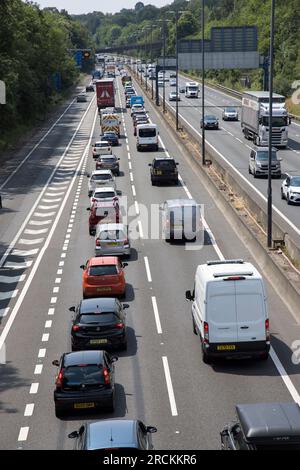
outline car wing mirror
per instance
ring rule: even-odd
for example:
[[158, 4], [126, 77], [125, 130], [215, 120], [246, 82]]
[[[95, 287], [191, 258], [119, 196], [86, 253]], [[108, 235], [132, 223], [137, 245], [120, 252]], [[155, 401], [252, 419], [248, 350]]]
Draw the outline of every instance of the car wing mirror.
[[155, 433], [157, 432], [157, 428], [153, 426], [147, 426], [146, 428], [146, 432], [149, 433]]
[[123, 309], [126, 309], [130, 307], [129, 304], [123, 304]]
[[75, 306], [73, 306], [68, 309], [70, 310], [68, 311], [75, 312]]
[[192, 301], [194, 300], [194, 296], [192, 294], [190, 290], [187, 290], [185, 294], [186, 300]]
[[148, 166], [151, 167], [153, 165], [150, 163], [148, 163]]
[[68, 433], [68, 438], [73, 439], [74, 439], [79, 437], [79, 433], [78, 431], [75, 431], [71, 432], [69, 435]]
[[176, 162], [176, 166], [180, 165], [178, 164], [180, 163]]
[[126, 263], [122, 263], [122, 266], [123, 268], [128, 266], [128, 263], [124, 262]]
[[82, 270], [86, 269], [86, 266], [85, 265], [80, 265], [80, 269], [84, 269]]
[[90, 174], [88, 173], [85, 175], [89, 178], [90, 178]]
[[59, 367], [59, 361], [57, 360], [53, 360], [52, 363], [52, 365]]
[[122, 195], [122, 191], [118, 190], [117, 191], [117, 195]]
[[91, 211], [91, 208], [89, 207], [85, 209], [88, 211]]
[[112, 356], [111, 358], [111, 362], [114, 363], [118, 361], [118, 357], [116, 356]]

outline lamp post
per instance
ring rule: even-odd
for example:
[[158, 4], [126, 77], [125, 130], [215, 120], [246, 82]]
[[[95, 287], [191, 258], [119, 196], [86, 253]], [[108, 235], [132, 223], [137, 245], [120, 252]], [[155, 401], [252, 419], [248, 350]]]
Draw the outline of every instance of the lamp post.
[[272, 120], [273, 112], [272, 108], [273, 84], [273, 72], [274, 56], [273, 58], [274, 50], [274, 34], [275, 12], [275, 0], [271, 0], [271, 8], [270, 31], [270, 49], [269, 58], [270, 62], [269, 79], [269, 139], [268, 146], [269, 144], [268, 153], [268, 195], [267, 212], [268, 216], [267, 239], [267, 246], [271, 249], [272, 243], [272, 167]]
[[174, 13], [175, 15], [175, 24], [176, 44], [176, 129], [178, 132], [179, 128], [179, 124], [178, 126], [179, 121], [178, 98], [178, 68], [179, 70], [178, 63], [178, 24], [179, 14], [184, 13], [184, 11], [174, 10], [175, 11], [171, 10], [167, 13]]
[[205, 21], [204, 14], [205, 13], [204, 8], [205, 0], [202, 0], [202, 11], [201, 18], [202, 40], [202, 163], [204, 166], [206, 162], [205, 153], [205, 127], [204, 123], [205, 103], [204, 104], [205, 97], [204, 83], [205, 81], [205, 73], [204, 66], [205, 68], [204, 59], [204, 25]]

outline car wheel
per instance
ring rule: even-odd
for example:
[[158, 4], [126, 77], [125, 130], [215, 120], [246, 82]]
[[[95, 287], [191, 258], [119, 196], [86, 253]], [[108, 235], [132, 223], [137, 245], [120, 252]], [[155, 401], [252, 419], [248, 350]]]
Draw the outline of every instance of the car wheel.
[[94, 235], [94, 231], [90, 229], [89, 230], [89, 235], [92, 236]]
[[110, 412], [114, 412], [115, 410], [115, 395], [114, 392], [110, 403], [107, 407], [107, 411]]
[[284, 200], [285, 198], [283, 190], [281, 188], [281, 199]]
[[291, 203], [288, 193], [286, 199], [287, 200], [287, 204], [290, 205], [291, 205]]
[[257, 175], [255, 170], [253, 170], [253, 174], [254, 178], [257, 178]]
[[55, 416], [59, 419], [60, 419], [64, 416], [65, 412], [60, 408], [59, 409], [56, 405], [55, 408]]
[[268, 352], [265, 353], [259, 356], [260, 360], [268, 360], [269, 354]]
[[211, 358], [207, 355], [208, 354], [204, 352], [203, 347], [202, 350], [202, 359], [205, 364], [211, 364]]
[[121, 351], [126, 351], [127, 349], [127, 339], [125, 342], [121, 343], [120, 348]]
[[248, 169], [248, 173], [251, 174], [251, 169], [249, 165]]

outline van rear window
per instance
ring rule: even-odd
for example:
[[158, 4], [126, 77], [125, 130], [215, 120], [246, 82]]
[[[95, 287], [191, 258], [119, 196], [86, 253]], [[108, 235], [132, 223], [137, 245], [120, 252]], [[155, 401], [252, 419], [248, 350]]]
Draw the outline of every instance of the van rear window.
[[145, 138], [154, 137], [156, 136], [156, 129], [139, 129], [139, 137]]

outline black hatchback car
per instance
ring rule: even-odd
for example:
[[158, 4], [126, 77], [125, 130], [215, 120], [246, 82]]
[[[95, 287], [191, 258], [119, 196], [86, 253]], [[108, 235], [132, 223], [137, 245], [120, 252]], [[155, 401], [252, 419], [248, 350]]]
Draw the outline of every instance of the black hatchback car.
[[102, 408], [113, 413], [115, 406], [115, 372], [114, 364], [119, 358], [110, 356], [107, 352], [98, 350], [99, 351], [85, 351], [64, 353], [59, 361], [56, 360], [51, 363], [59, 368], [56, 378], [54, 395], [55, 409], [56, 417], [60, 418], [67, 411], [71, 412], [73, 411]]
[[93, 298], [82, 300], [77, 307], [70, 307], [69, 310], [75, 312], [71, 333], [72, 351], [84, 349], [103, 349], [109, 347], [116, 347], [123, 350], [127, 350], [126, 321], [126, 316], [123, 310], [130, 306], [127, 304], [121, 304], [117, 298]]
[[157, 157], [153, 159], [152, 163], [149, 164], [150, 168], [150, 172], [152, 185], [159, 183], [169, 183], [167, 182], [178, 184], [178, 172], [177, 167], [178, 163], [172, 158], [161, 157]]
[[[204, 118], [204, 128], [207, 129], [215, 129], [215, 130], [219, 129], [219, 122], [217, 117], [213, 115], [205, 115]], [[200, 126], [201, 128], [203, 127], [203, 123], [202, 118], [200, 122]]]

